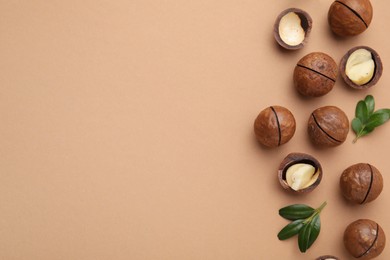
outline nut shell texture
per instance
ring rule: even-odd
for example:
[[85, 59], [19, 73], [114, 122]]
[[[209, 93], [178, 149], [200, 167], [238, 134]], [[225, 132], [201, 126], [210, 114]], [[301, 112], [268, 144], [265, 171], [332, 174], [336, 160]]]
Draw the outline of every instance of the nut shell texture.
[[328, 13], [328, 22], [331, 28], [334, 33], [340, 36], [352, 36], [357, 35], [365, 31], [371, 23], [373, 15], [373, 11], [372, 6], [369, 0], [336, 0], [331, 6]]
[[279, 106], [271, 106], [261, 111], [255, 121], [254, 125], [254, 129], [256, 137], [259, 142], [265, 146], [270, 148], [279, 146], [288, 142], [292, 138], [295, 133], [296, 126], [296, 122], [294, 117], [292, 113], [287, 109], [283, 107]]
[[298, 62], [295, 68], [293, 77], [294, 79], [294, 86], [302, 95], [312, 97], [317, 97], [322, 96], [326, 94], [332, 90], [336, 80], [338, 71], [338, 67], [335, 61], [328, 55], [324, 53], [320, 52], [314, 52], [305, 56], [300, 60]]
[[344, 170], [340, 178], [340, 185], [341, 191], [344, 197], [349, 201], [355, 203], [362, 204], [370, 202], [374, 200], [379, 196], [382, 191], [383, 187], [383, 179], [381, 174], [377, 168], [369, 164], [365, 163], [360, 163], [353, 165]]
[[374, 258], [381, 254], [384, 248], [386, 243], [386, 239], [385, 234], [382, 228], [374, 221], [367, 219], [360, 219], [355, 221], [348, 225], [344, 233], [344, 238], [343, 238], [345, 247], [347, 250], [353, 257], [365, 260]]
[[322, 147], [333, 147], [342, 144], [346, 140], [349, 130], [349, 121], [347, 116], [342, 110], [337, 107], [333, 106], [326, 106], [317, 109], [311, 114], [309, 119], [308, 126], [308, 132], [310, 139], [315, 146]]

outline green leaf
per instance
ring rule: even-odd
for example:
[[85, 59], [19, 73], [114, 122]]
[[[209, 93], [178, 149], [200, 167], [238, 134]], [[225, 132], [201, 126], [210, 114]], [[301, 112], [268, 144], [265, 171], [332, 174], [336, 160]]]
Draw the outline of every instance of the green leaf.
[[365, 126], [368, 128], [375, 128], [387, 122], [390, 118], [390, 114], [386, 112], [373, 112], [375, 113], [371, 115]]
[[368, 95], [366, 96], [364, 101], [365, 101], [367, 108], [369, 117], [374, 111], [375, 107], [375, 101], [372, 95]]
[[376, 113], [373, 114], [378, 114], [387, 113], [389, 116], [390, 118], [390, 109], [380, 109], [374, 112]]
[[361, 120], [358, 118], [354, 118], [352, 121], [351, 125], [353, 130], [356, 134], [358, 134], [362, 131], [363, 127]]
[[277, 236], [278, 236], [279, 240], [285, 240], [299, 233], [299, 232], [302, 228], [304, 225], [303, 220], [304, 222], [304, 219], [300, 219], [292, 222], [287, 225], [279, 232]]
[[306, 224], [301, 230], [298, 235], [298, 244], [299, 248], [302, 253], [306, 252], [307, 248], [308, 248], [309, 238], [311, 230], [310, 224]]
[[313, 219], [311, 223], [312, 230], [311, 233], [309, 240], [308, 246], [308, 250], [310, 248], [317, 238], [320, 232], [321, 226], [320, 215], [316, 215]]
[[365, 127], [362, 131], [360, 135], [361, 136], [367, 135], [368, 134], [375, 130], [375, 127]]
[[359, 138], [368, 134], [374, 131], [375, 129], [375, 127], [369, 127], [371, 126], [367, 127], [365, 126], [360, 130], [362, 131], [356, 132], [356, 136], [354, 140], [353, 141], [354, 144]]
[[367, 106], [365, 102], [361, 100], [362, 101], [359, 101], [356, 107], [355, 114], [356, 117], [360, 119], [360, 120], [363, 124], [367, 121], [368, 117], [368, 110]]
[[320, 230], [320, 219], [319, 215], [315, 215], [311, 221], [303, 227], [299, 233], [298, 238], [298, 244], [299, 248], [302, 253], [306, 252], [312, 245], [317, 238], [319, 234]]
[[[314, 211], [309, 217], [295, 220], [289, 224], [284, 227], [278, 234], [279, 240], [284, 240], [290, 238], [298, 233], [298, 244], [300, 251], [304, 253], [310, 248], [317, 238], [320, 232], [320, 224], [321, 226], [320, 218], [320, 214], [324, 208], [328, 204], [325, 200], [321, 205], [321, 206], [314, 210]], [[281, 209], [282, 212], [294, 209], [311, 211], [313, 209], [307, 205], [299, 204], [294, 204]]]
[[390, 109], [386, 108], [387, 109], [380, 109], [375, 112], [375, 101], [373, 95], [367, 95], [364, 100], [360, 100], [357, 104], [355, 111], [356, 118], [352, 119], [351, 126], [356, 135], [353, 141], [354, 144], [359, 138], [368, 134], [374, 131], [376, 127], [380, 126], [390, 120]]
[[314, 212], [314, 209], [306, 205], [302, 204], [294, 204], [280, 209], [279, 211], [279, 215], [286, 219], [293, 220], [301, 219], [310, 217]]

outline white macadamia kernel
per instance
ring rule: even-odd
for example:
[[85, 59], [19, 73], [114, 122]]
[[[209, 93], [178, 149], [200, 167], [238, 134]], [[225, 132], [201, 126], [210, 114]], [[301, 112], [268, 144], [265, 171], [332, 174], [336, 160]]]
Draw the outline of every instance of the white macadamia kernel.
[[304, 41], [305, 37], [305, 32], [303, 28], [302, 29], [301, 21], [300, 17], [295, 13], [293, 12], [289, 12], [281, 18], [279, 25], [279, 34], [282, 41], [291, 46], [296, 46], [300, 44]]
[[287, 169], [286, 174], [286, 181], [289, 186], [295, 191], [303, 189], [308, 187], [315, 183], [315, 181], [318, 179], [319, 173], [318, 171], [317, 173], [315, 167], [310, 164], [303, 163], [299, 163], [291, 166]]
[[348, 78], [354, 83], [359, 85], [363, 85], [369, 82], [372, 78], [374, 74], [375, 68], [375, 63], [372, 57], [371, 52], [365, 49], [359, 49], [355, 51], [348, 57], [346, 65], [345, 72]]

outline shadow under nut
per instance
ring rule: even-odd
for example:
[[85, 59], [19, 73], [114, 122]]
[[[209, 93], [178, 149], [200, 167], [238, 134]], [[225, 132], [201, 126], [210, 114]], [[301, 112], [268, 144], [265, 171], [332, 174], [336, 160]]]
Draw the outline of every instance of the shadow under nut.
[[308, 122], [308, 134], [313, 144], [319, 147], [332, 147], [337, 146], [341, 144], [346, 140], [349, 130], [349, 122], [348, 118], [344, 112], [340, 109], [334, 106], [327, 106], [316, 109], [311, 115]]
[[279, 146], [288, 142], [292, 138], [295, 133], [296, 127], [296, 122], [294, 117], [292, 113], [287, 109], [283, 107], [279, 106], [271, 106], [261, 111], [255, 121], [254, 125], [254, 129], [256, 137], [259, 142], [265, 146], [270, 148]]

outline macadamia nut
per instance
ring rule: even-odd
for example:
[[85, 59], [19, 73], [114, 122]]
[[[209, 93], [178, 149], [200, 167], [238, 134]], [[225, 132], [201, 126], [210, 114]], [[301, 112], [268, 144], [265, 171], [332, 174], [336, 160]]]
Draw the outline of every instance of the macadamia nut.
[[340, 145], [345, 142], [349, 131], [349, 121], [347, 115], [340, 108], [333, 106], [324, 106], [326, 107], [321, 107], [312, 112], [308, 122], [308, 132], [310, 139], [315, 146], [322, 147], [332, 147]]
[[323, 174], [321, 165], [319, 161], [312, 156], [308, 154], [302, 153], [289, 153], [284, 159], [281, 163], [279, 167], [278, 174], [278, 178], [280, 183], [283, 188], [289, 191], [296, 193], [303, 193], [310, 192], [314, 189], [320, 184]]
[[345, 83], [349, 86], [356, 89], [365, 89], [369, 88], [373, 86], [378, 82], [381, 77], [383, 70], [383, 65], [380, 57], [378, 53], [373, 49], [367, 46], [356, 46], [351, 49], [345, 54], [341, 60], [339, 68], [340, 68], [340, 73]]
[[288, 8], [280, 13], [276, 19], [274, 26], [274, 37], [278, 44], [282, 47], [289, 50], [296, 50], [302, 48], [306, 43], [311, 30], [312, 24], [312, 19], [308, 13], [300, 9], [296, 8]]
[[353, 203], [362, 204], [370, 202], [374, 200], [379, 196], [382, 191], [383, 187], [383, 179], [381, 174], [379, 170], [375, 167], [367, 163], [359, 163], [351, 166], [344, 170], [340, 177], [340, 186], [342, 194], [344, 198]]
[[334, 87], [338, 72], [338, 67], [336, 63], [333, 58], [326, 54], [321, 52], [313, 52], [306, 55], [299, 60], [294, 70], [293, 77], [294, 85], [298, 92], [305, 96], [312, 97], [319, 97], [325, 95], [331, 91]]
[[372, 20], [373, 14], [373, 9], [371, 4], [369, 0], [336, 0], [330, 7], [328, 14], [328, 22], [332, 31], [336, 34], [343, 37], [352, 36], [357, 35], [365, 31], [369, 26]]
[[385, 233], [379, 224], [374, 221], [367, 219], [359, 219], [349, 224], [344, 233], [344, 243], [345, 247], [350, 254], [354, 257], [360, 259], [365, 260], [374, 258], [381, 254], [385, 247], [386, 241]]

